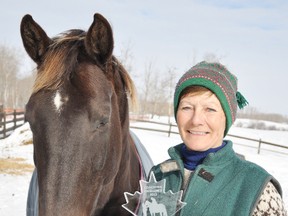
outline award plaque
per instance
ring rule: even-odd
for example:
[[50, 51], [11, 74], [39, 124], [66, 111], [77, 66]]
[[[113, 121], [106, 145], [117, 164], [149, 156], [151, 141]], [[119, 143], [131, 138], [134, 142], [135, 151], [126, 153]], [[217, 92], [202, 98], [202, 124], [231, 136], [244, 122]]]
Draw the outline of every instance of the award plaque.
[[174, 193], [170, 190], [166, 192], [165, 187], [166, 180], [164, 179], [158, 182], [156, 181], [154, 173], [152, 172], [149, 178], [149, 181], [140, 180], [140, 192], [137, 191], [133, 194], [126, 192], [124, 194], [127, 203], [121, 206], [135, 216], [152, 216], [156, 215], [165, 216], [170, 216], [174, 215], [182, 208], [187, 204], [181, 201], [183, 190]]

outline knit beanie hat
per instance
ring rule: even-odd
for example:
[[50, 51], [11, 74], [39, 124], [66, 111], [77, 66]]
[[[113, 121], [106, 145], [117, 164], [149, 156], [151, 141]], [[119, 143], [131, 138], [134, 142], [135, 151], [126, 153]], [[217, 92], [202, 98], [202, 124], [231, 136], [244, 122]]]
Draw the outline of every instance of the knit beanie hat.
[[237, 103], [240, 110], [249, 103], [246, 100], [237, 89], [237, 77], [227, 70], [224, 66], [219, 63], [209, 63], [204, 61], [199, 63], [194, 66], [183, 75], [178, 82], [176, 86], [174, 97], [174, 114], [176, 119], [176, 116], [181, 92], [186, 88], [192, 86], [201, 86], [206, 88], [212, 91], [217, 97], [221, 104], [225, 114], [226, 118], [226, 126], [224, 136], [227, 134], [229, 129], [234, 122], [236, 118], [237, 108]]

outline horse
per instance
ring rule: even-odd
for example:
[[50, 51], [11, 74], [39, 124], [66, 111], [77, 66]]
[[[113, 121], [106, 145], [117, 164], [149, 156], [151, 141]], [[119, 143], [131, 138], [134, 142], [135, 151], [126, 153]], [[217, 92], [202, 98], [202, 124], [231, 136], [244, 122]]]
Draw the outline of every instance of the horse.
[[152, 197], [151, 200], [153, 201], [149, 202], [147, 199], [144, 204], [145, 207], [143, 207], [144, 215], [147, 215], [147, 210], [148, 208], [151, 215], [152, 216], [157, 216], [155, 215], [164, 216], [168, 216], [167, 213], [166, 206], [164, 204], [158, 203], [157, 203], [156, 199]]
[[30, 58], [37, 64], [37, 73], [32, 93], [26, 105], [25, 118], [29, 123], [33, 135], [34, 161], [38, 177], [39, 196], [38, 207], [39, 215], [52, 216], [58, 215], [65, 216], [71, 215], [82, 216], [117, 215], [122, 216], [131, 214], [120, 206], [125, 203], [124, 192], [134, 192], [138, 190], [141, 170], [137, 152], [129, 131], [129, 103], [135, 101], [135, 88], [132, 80], [128, 73], [120, 62], [113, 54], [114, 39], [112, 29], [108, 21], [101, 14], [95, 13], [93, 21], [88, 30], [72, 29], [50, 38], [29, 13], [22, 18], [20, 29], [23, 45]]

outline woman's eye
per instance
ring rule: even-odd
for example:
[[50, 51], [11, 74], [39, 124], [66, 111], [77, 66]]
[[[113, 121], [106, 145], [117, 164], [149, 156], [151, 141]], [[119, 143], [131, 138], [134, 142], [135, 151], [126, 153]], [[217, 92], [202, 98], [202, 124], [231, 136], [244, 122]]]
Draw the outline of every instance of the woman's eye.
[[190, 110], [192, 108], [188, 106], [185, 106], [180, 108], [183, 110]]
[[216, 109], [212, 108], [207, 108], [207, 111], [210, 112], [216, 112]]

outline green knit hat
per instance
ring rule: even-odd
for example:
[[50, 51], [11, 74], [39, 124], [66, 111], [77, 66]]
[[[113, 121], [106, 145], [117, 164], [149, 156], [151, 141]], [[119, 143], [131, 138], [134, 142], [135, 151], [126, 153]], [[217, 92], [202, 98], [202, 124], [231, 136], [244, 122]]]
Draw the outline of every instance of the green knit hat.
[[186, 88], [192, 86], [202, 86], [212, 91], [217, 97], [221, 104], [223, 109], [226, 116], [226, 126], [224, 136], [227, 134], [229, 129], [234, 122], [236, 118], [237, 109], [237, 105], [241, 109], [249, 103], [246, 100], [237, 89], [237, 77], [227, 70], [222, 64], [218, 63], [209, 63], [204, 61], [197, 64], [189, 70], [181, 77], [176, 86], [174, 97], [174, 114], [176, 119], [176, 116], [181, 92]]

